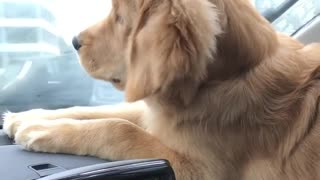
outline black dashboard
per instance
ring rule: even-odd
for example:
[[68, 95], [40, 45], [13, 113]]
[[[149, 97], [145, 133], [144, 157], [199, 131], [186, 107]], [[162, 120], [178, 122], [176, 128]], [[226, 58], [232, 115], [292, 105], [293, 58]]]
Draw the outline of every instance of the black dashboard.
[[165, 160], [157, 159], [120, 161], [113, 162], [92, 157], [86, 156], [79, 156], [63, 154], [53, 154], [29, 152], [22, 149], [19, 145], [15, 145], [13, 141], [0, 129], [0, 179], [9, 180], [68, 180], [101, 180], [99, 179], [108, 180], [136, 180], [174, 180], [175, 178], [174, 173], [169, 163]]

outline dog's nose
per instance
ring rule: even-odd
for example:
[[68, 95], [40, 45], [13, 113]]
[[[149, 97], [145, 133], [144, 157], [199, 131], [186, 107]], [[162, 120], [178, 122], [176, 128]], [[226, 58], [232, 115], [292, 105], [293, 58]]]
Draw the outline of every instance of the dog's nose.
[[72, 42], [74, 49], [78, 51], [81, 47], [81, 43], [79, 42], [79, 38], [76, 36], [75, 36], [72, 41]]

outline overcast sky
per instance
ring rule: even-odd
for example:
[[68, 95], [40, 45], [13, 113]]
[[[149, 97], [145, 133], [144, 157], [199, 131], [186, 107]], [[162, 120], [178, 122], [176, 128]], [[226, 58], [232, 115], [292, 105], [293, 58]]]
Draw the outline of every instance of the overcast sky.
[[100, 20], [104, 18], [109, 14], [111, 7], [111, 0], [54, 0], [52, 1], [55, 14], [57, 19], [57, 23], [58, 29], [62, 35], [66, 40], [70, 44], [72, 37], [82, 30]]
[[111, 8], [111, 4], [112, 0], [48, 0], [53, 4], [57, 20], [58, 29], [67, 42], [67, 43], [71, 43], [72, 37], [82, 30], [100, 20], [106, 17], [109, 13]]

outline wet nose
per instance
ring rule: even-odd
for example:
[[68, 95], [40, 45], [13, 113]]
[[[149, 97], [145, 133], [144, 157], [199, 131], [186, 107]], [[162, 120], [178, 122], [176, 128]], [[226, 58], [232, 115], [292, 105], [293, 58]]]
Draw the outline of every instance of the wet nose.
[[78, 51], [81, 47], [81, 45], [79, 41], [79, 38], [76, 36], [75, 36], [72, 41], [72, 42], [74, 49]]

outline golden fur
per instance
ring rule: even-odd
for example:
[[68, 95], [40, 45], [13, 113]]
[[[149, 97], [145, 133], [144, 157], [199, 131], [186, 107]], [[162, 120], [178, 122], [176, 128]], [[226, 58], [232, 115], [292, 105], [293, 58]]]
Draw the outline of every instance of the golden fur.
[[19, 113], [7, 113], [4, 118], [4, 128], [6, 133], [27, 149], [46, 152], [59, 152], [94, 156], [114, 160], [146, 158], [161, 158], [169, 160], [175, 171], [178, 180], [193, 180], [257, 180], [268, 179], [313, 180], [320, 179], [320, 118], [319, 114], [320, 74], [320, 44], [314, 44], [305, 46], [288, 36], [275, 32], [271, 25], [253, 8], [248, 0], [114, 0], [112, 10], [108, 18], [82, 32], [79, 36], [82, 46], [79, 53], [83, 67], [94, 77], [112, 82], [116, 87], [125, 91], [126, 98], [130, 103], [109, 107], [76, 107], [52, 111], [46, 110], [35, 110]]

